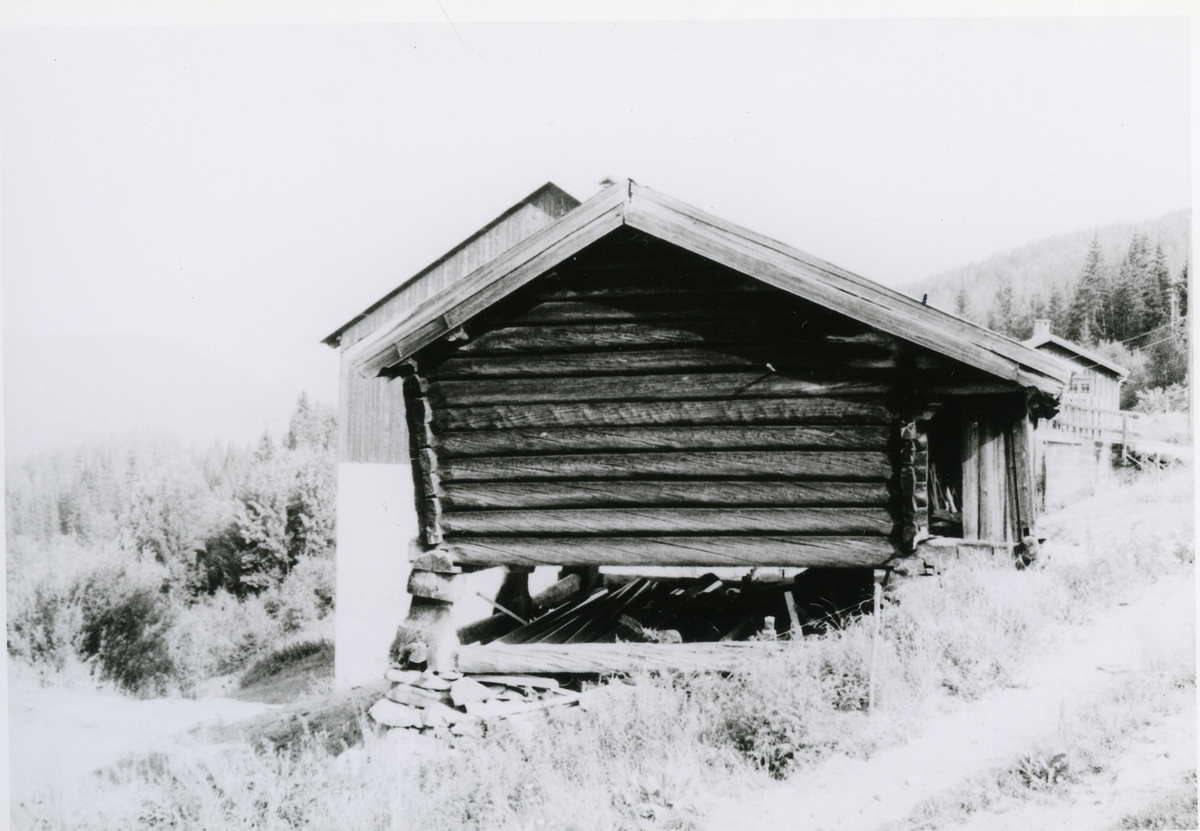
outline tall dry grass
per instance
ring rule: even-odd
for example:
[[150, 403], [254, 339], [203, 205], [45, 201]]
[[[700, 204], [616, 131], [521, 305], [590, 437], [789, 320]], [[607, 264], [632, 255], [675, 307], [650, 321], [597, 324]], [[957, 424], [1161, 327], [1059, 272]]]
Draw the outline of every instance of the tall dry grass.
[[974, 698], [1006, 683], [1056, 636], [1056, 627], [1077, 624], [1132, 588], [1171, 572], [1189, 569], [1193, 558], [1190, 470], [1137, 478], [1047, 521], [1056, 539], [1037, 566], [1019, 572], [1007, 563], [961, 564], [939, 576], [914, 580], [883, 611], [876, 663], [876, 712], [868, 719], [864, 711], [871, 669], [871, 621], [862, 619], [823, 637], [806, 640], [736, 676], [638, 676], [609, 684], [588, 707], [502, 724], [484, 738], [451, 747], [427, 739], [375, 735], [368, 727], [363, 744], [336, 755], [316, 738], [275, 754], [246, 746], [185, 746], [119, 767], [80, 789], [14, 814], [19, 828], [209, 828], [602, 829], [691, 827], [709, 795], [796, 774], [836, 754], [861, 755], [902, 740], [945, 700]]

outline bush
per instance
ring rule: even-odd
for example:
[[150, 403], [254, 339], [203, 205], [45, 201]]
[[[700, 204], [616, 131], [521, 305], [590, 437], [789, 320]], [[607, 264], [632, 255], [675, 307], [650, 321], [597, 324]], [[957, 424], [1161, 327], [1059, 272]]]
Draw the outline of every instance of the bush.
[[96, 681], [112, 681], [125, 691], [140, 693], [165, 692], [170, 686], [174, 668], [167, 637], [174, 618], [170, 598], [161, 591], [166, 570], [155, 563], [126, 562], [122, 553], [111, 550], [97, 552], [65, 540], [44, 550], [42, 558], [9, 587], [8, 649], [11, 656], [44, 672], [59, 673], [81, 661]]
[[336, 570], [334, 561], [329, 558], [301, 557], [292, 570], [285, 581], [263, 593], [261, 599], [267, 611], [278, 623], [283, 634], [290, 634], [315, 630], [319, 621], [325, 619], [333, 609], [335, 590], [334, 586]]
[[86, 598], [84, 619], [78, 648], [84, 659], [97, 659], [102, 679], [115, 681], [121, 688], [134, 693], [165, 692], [175, 669], [168, 648], [166, 633], [171, 623], [171, 610], [164, 595], [144, 587], [135, 587], [114, 600], [107, 591]]
[[190, 691], [206, 679], [238, 672], [277, 641], [281, 634], [280, 629], [261, 601], [253, 597], [241, 602], [224, 590], [219, 590], [211, 596], [181, 607], [177, 612], [171, 635], [171, 651], [175, 664], [176, 680], [181, 690]]
[[278, 674], [289, 666], [315, 655], [322, 655], [332, 662], [334, 647], [331, 642], [324, 640], [306, 640], [274, 650], [265, 657], [258, 660], [244, 673], [239, 682], [239, 686], [244, 689], [252, 685], [266, 680]]
[[1137, 412], [1149, 414], [1166, 413], [1185, 413], [1189, 411], [1190, 405], [1190, 392], [1186, 384], [1178, 383], [1170, 386], [1136, 391], [1137, 402], [1133, 409]]
[[47, 544], [22, 542], [15, 552], [21, 566], [10, 575], [7, 631], [9, 656], [38, 673], [43, 682], [88, 681], [92, 684], [110, 682], [124, 691], [143, 695], [188, 692], [207, 679], [237, 672], [287, 638], [297, 636], [322, 637], [328, 629], [333, 602], [334, 565], [332, 559], [303, 557], [283, 584], [241, 601], [221, 589], [195, 600], [184, 591], [164, 592], [170, 569], [157, 563], [130, 561], [130, 555], [115, 548], [96, 550], [65, 537]]

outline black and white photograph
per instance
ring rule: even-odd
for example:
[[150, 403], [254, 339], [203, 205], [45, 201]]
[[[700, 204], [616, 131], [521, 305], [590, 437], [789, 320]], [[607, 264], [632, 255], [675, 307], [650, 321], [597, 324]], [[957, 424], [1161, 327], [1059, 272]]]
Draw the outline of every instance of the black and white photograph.
[[100, 2], [9, 0], [0, 4], [0, 254], [2, 306], [8, 826], [15, 829], [354, 829], [518, 831], [963, 831], [1198, 828], [1192, 313], [1196, 8], [1192, 3], [662, 2]]

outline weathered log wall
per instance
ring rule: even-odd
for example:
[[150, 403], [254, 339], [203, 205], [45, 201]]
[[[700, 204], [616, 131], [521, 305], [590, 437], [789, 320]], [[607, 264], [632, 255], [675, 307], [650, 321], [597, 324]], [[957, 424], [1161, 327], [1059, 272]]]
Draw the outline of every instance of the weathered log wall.
[[549, 564], [872, 566], [909, 551], [927, 512], [925, 439], [917, 426], [918, 413], [953, 395], [1014, 387], [664, 244], [610, 238], [525, 287], [401, 366], [424, 545], [444, 547], [460, 565]]

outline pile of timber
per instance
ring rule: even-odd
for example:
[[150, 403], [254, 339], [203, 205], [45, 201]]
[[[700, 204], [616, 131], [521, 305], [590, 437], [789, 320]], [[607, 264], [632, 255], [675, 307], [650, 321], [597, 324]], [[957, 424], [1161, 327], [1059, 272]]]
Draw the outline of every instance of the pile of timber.
[[555, 707], [577, 705], [583, 697], [580, 693], [564, 688], [557, 679], [532, 676], [498, 675], [465, 676], [455, 672], [438, 674], [433, 671], [405, 670], [393, 667], [386, 672], [385, 678], [393, 683], [388, 693], [370, 708], [369, 714], [375, 722], [389, 728], [404, 729], [441, 738], [482, 736], [487, 721], [534, 714]]
[[696, 578], [655, 578], [603, 574], [589, 592], [578, 575], [571, 575], [527, 603], [537, 613], [527, 622], [507, 610], [458, 630], [457, 667], [449, 668], [399, 652], [385, 676], [392, 684], [391, 690], [368, 711], [380, 725], [448, 738], [482, 736], [486, 723], [583, 703], [586, 694], [579, 693], [579, 678], [640, 669], [663, 671], [733, 671], [763, 652], [782, 649], [781, 641], [821, 631], [870, 606], [874, 582], [872, 569], [809, 569], [793, 576], [767, 572], [729, 581], [708, 573]]
[[[872, 569], [812, 568], [795, 575], [769, 571], [730, 580], [707, 574], [697, 578], [650, 578], [614, 574], [596, 575], [584, 585], [575, 573], [536, 596], [506, 607], [508, 579], [523, 580], [527, 575], [510, 573], [495, 605], [504, 611], [447, 633], [418, 629], [411, 619], [401, 626], [392, 650], [392, 665], [399, 669], [435, 670], [438, 674], [536, 674], [592, 676], [635, 672], [736, 672], [763, 653], [781, 650], [783, 641], [821, 632], [870, 607], [875, 577]], [[435, 638], [440, 640], [435, 651], [425, 648]], [[528, 618], [510, 611], [520, 606]]]
[[860, 610], [871, 598], [873, 575], [872, 569], [807, 569], [792, 577], [769, 571], [734, 580], [722, 579], [711, 573], [695, 578], [651, 578], [616, 574], [604, 576], [600, 586], [546, 611], [526, 622], [513, 615], [491, 617], [458, 631], [462, 644], [516, 644], [647, 643], [665, 644], [787, 639], [822, 632], [828, 625]]

